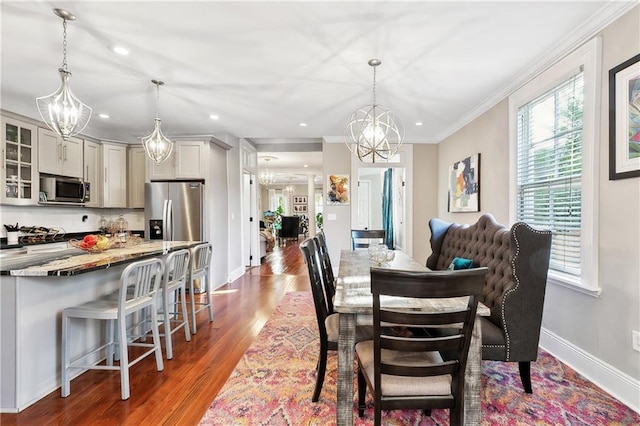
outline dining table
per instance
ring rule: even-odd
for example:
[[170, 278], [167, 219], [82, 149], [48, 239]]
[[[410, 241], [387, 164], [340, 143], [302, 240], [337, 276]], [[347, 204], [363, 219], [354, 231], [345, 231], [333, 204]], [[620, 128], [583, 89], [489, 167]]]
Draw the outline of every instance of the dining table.
[[[337, 400], [336, 425], [352, 425], [354, 406], [354, 352], [356, 323], [360, 323], [373, 313], [373, 298], [371, 292], [370, 266], [412, 271], [430, 271], [427, 267], [401, 251], [396, 249], [394, 259], [379, 264], [371, 259], [368, 250], [341, 250], [334, 302], [334, 308], [339, 314]], [[487, 316], [491, 313], [484, 304], [478, 303], [465, 374], [464, 405], [464, 425], [480, 425], [481, 415], [480, 391], [481, 381], [481, 327], [477, 316]], [[387, 297], [380, 300], [383, 307], [439, 312], [464, 307], [467, 303], [467, 297], [413, 300], [404, 298]]]

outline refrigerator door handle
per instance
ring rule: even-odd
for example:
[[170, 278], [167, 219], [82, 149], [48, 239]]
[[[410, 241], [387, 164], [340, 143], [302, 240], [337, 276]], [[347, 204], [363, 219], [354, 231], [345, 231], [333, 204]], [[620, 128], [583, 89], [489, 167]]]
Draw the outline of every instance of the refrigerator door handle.
[[168, 205], [168, 201], [166, 198], [163, 202], [163, 212], [162, 216], [163, 230], [162, 229], [163, 235], [163, 240], [167, 240], [168, 239], [168, 235], [167, 231], [168, 225], [167, 221], [168, 217], [167, 211]]
[[174, 232], [173, 215], [172, 200], [168, 200], [167, 218], [169, 235], [168, 241], [173, 241], [174, 239]]

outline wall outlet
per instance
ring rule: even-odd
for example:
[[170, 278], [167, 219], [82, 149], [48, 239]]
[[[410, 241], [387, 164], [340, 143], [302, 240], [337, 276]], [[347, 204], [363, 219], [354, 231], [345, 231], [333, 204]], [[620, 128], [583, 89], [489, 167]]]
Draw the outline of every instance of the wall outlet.
[[635, 330], [632, 330], [632, 346], [634, 350], [640, 352], [640, 332]]

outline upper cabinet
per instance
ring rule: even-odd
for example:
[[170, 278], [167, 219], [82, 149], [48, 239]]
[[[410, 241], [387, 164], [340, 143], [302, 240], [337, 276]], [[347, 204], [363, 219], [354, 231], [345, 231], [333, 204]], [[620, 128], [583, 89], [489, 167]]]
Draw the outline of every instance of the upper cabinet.
[[171, 156], [164, 162], [157, 164], [147, 157], [147, 169], [149, 172], [149, 180], [188, 179], [205, 179], [207, 166], [208, 154], [208, 145], [201, 141], [176, 141]]
[[2, 167], [0, 179], [5, 188], [0, 197], [2, 203], [22, 205], [37, 204], [39, 187], [38, 175], [36, 166], [37, 130], [35, 126], [9, 118], [1, 117], [0, 121], [2, 129]]
[[58, 135], [49, 129], [42, 128], [38, 128], [38, 136], [39, 146], [38, 150], [39, 172], [64, 176], [82, 178], [84, 173], [83, 168], [84, 159], [83, 152], [83, 140], [73, 137], [69, 138], [65, 141]]
[[128, 146], [128, 208], [144, 208], [145, 161], [146, 155], [144, 147], [138, 145]]
[[88, 186], [87, 199], [85, 203], [85, 207], [102, 207], [102, 181], [101, 177], [102, 165], [101, 157], [102, 153], [102, 146], [98, 143], [85, 140], [84, 143], [84, 181]]
[[103, 143], [102, 148], [103, 170], [104, 174], [103, 185], [103, 207], [110, 207], [127, 208], [127, 157], [126, 146], [112, 143]]

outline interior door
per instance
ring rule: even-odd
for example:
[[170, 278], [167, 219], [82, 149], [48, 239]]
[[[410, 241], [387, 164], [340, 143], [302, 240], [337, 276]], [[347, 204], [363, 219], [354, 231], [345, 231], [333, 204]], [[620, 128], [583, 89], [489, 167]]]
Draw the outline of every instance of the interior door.
[[367, 180], [362, 180], [358, 182], [358, 217], [355, 229], [370, 229], [370, 216], [371, 212], [370, 199], [371, 196], [370, 191], [370, 182]]

